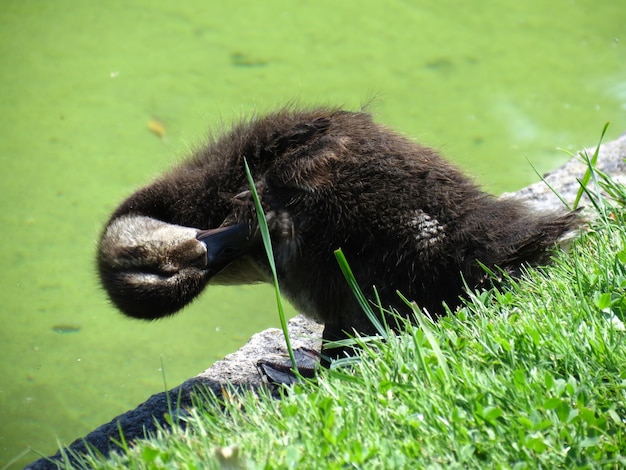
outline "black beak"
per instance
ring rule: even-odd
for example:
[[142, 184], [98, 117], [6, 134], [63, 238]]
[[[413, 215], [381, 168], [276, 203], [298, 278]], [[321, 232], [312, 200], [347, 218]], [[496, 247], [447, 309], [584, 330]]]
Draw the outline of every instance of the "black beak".
[[219, 271], [232, 261], [247, 253], [253, 247], [253, 242], [250, 230], [247, 224], [238, 224], [230, 226], [199, 231], [195, 238], [205, 244], [207, 248], [207, 268], [212, 270]]

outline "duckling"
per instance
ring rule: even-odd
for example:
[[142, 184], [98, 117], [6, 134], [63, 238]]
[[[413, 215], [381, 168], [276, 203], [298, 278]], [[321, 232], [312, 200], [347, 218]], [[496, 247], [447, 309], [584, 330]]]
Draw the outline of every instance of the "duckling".
[[[238, 123], [220, 138], [214, 138], [183, 163], [123, 201], [106, 224], [99, 243], [97, 261], [100, 278], [113, 303], [128, 316], [151, 320], [174, 314], [198, 296], [208, 284], [239, 284], [271, 281], [271, 273], [258, 231], [257, 218], [244, 169], [244, 157], [250, 168], [268, 222], [281, 290], [298, 310], [324, 324], [323, 340], [340, 340], [356, 332], [367, 335], [376, 332], [348, 288], [333, 253], [341, 247], [366, 297], [374, 298], [374, 285], [382, 305], [410, 319], [411, 313], [396, 291], [413, 300], [435, 318], [445, 313], [444, 304], [453, 309], [460, 305], [465, 286], [476, 287], [485, 281], [483, 265], [518, 275], [523, 266], [545, 263], [555, 245], [580, 224], [577, 213], [538, 214], [521, 202], [496, 198], [484, 192], [434, 150], [421, 145], [374, 121], [368, 113], [326, 108], [303, 110], [289, 108]], [[340, 348], [324, 349], [324, 357], [333, 359], [347, 352]]]

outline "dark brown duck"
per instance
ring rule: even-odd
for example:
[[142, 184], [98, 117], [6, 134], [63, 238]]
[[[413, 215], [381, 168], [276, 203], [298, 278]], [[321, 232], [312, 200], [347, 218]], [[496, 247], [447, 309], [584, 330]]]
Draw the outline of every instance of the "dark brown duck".
[[[282, 291], [297, 309], [325, 324], [324, 339], [346, 338], [346, 332], [373, 333], [373, 328], [350, 292], [335, 259], [334, 250], [342, 248], [365, 295], [372, 297], [375, 285], [383, 305], [408, 316], [408, 309], [395, 292], [399, 291], [435, 316], [442, 314], [444, 301], [451, 309], [459, 305], [465, 283], [473, 288], [486, 278], [478, 262], [516, 274], [522, 265], [544, 263], [555, 244], [580, 224], [576, 213], [539, 214], [517, 201], [497, 199], [485, 193], [435, 151], [422, 146], [373, 121], [370, 114], [333, 109], [285, 110], [235, 125], [228, 133], [209, 143], [186, 162], [126, 199], [109, 219], [99, 243], [98, 266], [101, 280], [113, 303], [126, 315], [150, 320], [174, 314], [194, 299], [209, 283], [234, 284], [270, 281], [270, 271], [258, 232], [256, 216], [244, 170], [244, 157], [248, 162], [269, 223]], [[331, 349], [331, 358], [341, 352]]]

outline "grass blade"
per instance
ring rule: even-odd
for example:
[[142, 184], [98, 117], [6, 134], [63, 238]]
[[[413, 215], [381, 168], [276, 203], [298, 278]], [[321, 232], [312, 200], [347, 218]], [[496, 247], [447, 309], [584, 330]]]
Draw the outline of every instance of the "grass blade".
[[605, 135], [609, 125], [608, 121], [604, 126], [601, 134], [599, 142], [592, 157], [590, 159], [585, 151], [580, 153], [581, 157], [584, 157], [584, 162], [587, 163], [587, 169], [580, 183], [581, 186], [578, 191], [573, 205], [573, 210], [577, 209], [581, 198], [584, 193], [584, 189], [589, 182], [592, 176], [593, 170], [597, 162], [602, 141]]
[[341, 249], [338, 249], [334, 252], [340, 268], [349, 286], [356, 298], [363, 311], [374, 326], [379, 335], [386, 339], [388, 338], [388, 332], [372, 309], [368, 301], [361, 290]]
[[409, 300], [398, 291], [397, 294], [413, 311], [415, 317], [420, 328], [423, 332], [431, 348], [437, 359], [437, 361], [443, 373], [445, 381], [445, 386], [448, 387], [451, 383], [451, 374], [445, 357], [434, 335], [429, 323], [434, 323], [432, 319], [428, 319], [423, 312], [414, 301]]
[[274, 257], [268, 226], [262, 206], [246, 159], [244, 157], [244, 163], [246, 175], [255, 206], [260, 232], [263, 242], [272, 274], [274, 287], [281, 326], [284, 336], [289, 356], [291, 361], [294, 374], [300, 376], [290, 339], [279, 286]]
[[568, 210], [572, 210], [571, 209], [569, 205], [565, 199], [553, 188], [542, 174], [540, 174], [536, 167], [535, 167], [531, 161], [527, 159], [528, 162], [532, 168], [535, 173], [540, 179], [548, 188], [564, 205]]

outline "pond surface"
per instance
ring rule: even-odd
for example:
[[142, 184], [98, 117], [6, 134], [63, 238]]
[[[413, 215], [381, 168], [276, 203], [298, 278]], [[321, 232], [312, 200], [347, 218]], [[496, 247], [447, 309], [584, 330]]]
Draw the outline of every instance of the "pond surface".
[[[272, 109], [287, 103], [343, 105], [354, 110], [368, 101], [377, 119], [426, 144], [437, 147], [492, 192], [512, 191], [536, 180], [529, 160], [543, 173], [569, 158], [560, 148], [573, 151], [596, 143], [604, 122], [611, 121], [610, 139], [626, 130], [626, 11], [621, 2], [610, 0], [453, 1], [393, 0], [384, 2], [336, 1], [151, 2], [146, 0], [94, 2], [5, 0], [0, 15], [0, 187], [1, 339], [4, 359], [0, 373], [0, 468], [29, 447], [44, 455], [55, 453], [57, 439], [65, 445], [157, 393], [178, 384], [242, 345], [253, 332], [279, 324], [272, 291], [265, 286], [212, 288], [180, 316], [151, 324], [125, 319], [113, 309], [98, 287], [93, 262], [96, 241], [104, 221], [121, 199], [200, 145], [208, 129], [219, 130], [240, 117]], [[14, 468], [38, 457], [33, 451], [15, 460]]]

